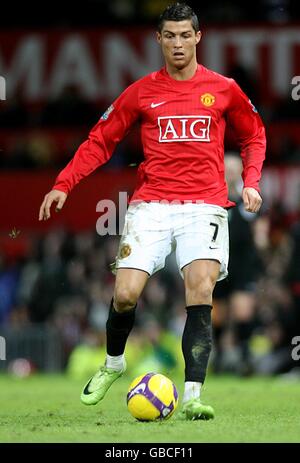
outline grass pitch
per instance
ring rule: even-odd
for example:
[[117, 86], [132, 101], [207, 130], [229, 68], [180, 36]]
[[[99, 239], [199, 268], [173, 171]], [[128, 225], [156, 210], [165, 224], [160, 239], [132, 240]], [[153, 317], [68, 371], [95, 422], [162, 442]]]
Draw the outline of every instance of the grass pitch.
[[[87, 443], [94, 442], [117, 443], [184, 443], [188, 442], [213, 443], [243, 443], [300, 442], [300, 384], [287, 382], [279, 378], [258, 378], [242, 379], [234, 377], [211, 376], [207, 378], [203, 392], [203, 402], [210, 404], [215, 408], [216, 418], [211, 421], [179, 421], [174, 414], [169, 421], [162, 422], [142, 423], [134, 420], [128, 412], [126, 405], [126, 393], [132, 378], [124, 377], [120, 379], [112, 386], [103, 402], [95, 406], [88, 407], [81, 404], [79, 398], [83, 383], [64, 376], [48, 375], [34, 375], [25, 379], [19, 379], [0, 374], [1, 407], [0, 412], [0, 443]], [[182, 378], [171, 378], [178, 387], [180, 399], [182, 396]]]

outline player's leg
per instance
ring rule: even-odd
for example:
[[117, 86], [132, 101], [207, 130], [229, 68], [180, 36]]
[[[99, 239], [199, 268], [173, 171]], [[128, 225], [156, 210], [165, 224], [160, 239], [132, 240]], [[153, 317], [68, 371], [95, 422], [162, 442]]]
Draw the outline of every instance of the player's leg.
[[148, 273], [142, 270], [126, 268], [118, 268], [116, 275], [116, 279], [113, 299], [111, 302], [108, 318], [106, 325], [106, 345], [107, 349], [106, 366], [115, 370], [125, 370], [125, 360], [124, 356], [125, 346], [129, 335], [134, 325], [137, 302], [146, 284], [149, 277]]
[[224, 348], [224, 340], [227, 333], [230, 320], [229, 313], [230, 315], [228, 300], [231, 290], [231, 286], [229, 280], [224, 280], [216, 284], [213, 294], [213, 308], [212, 315], [213, 337], [213, 347], [214, 355], [211, 364], [212, 371], [217, 374], [223, 372]]
[[212, 299], [212, 295], [214, 287], [219, 275], [220, 265], [219, 261], [209, 260], [195, 260], [182, 269], [185, 287], [187, 317], [182, 338], [182, 348], [185, 361], [185, 385], [183, 401], [183, 409], [188, 419], [209, 419], [214, 417], [214, 412], [212, 407], [202, 404], [200, 400], [201, 388], [205, 380], [208, 362], [212, 344], [212, 326], [211, 321]]
[[114, 295], [110, 308], [106, 326], [107, 340], [107, 355], [105, 364], [86, 385], [81, 396], [82, 402], [86, 404], [95, 404], [101, 400], [113, 382], [125, 372], [124, 350], [127, 339], [134, 323], [136, 303], [150, 275], [154, 273], [164, 266], [166, 256], [171, 252], [171, 234], [167, 221], [168, 211], [166, 207], [160, 208], [160, 204], [140, 203], [129, 207], [126, 215], [124, 229], [115, 264], [117, 271]]
[[214, 413], [211, 407], [203, 406], [200, 401], [201, 387], [205, 379], [208, 361], [212, 344], [212, 326], [211, 321], [212, 295], [217, 280], [227, 277], [228, 253], [229, 240], [228, 235], [228, 215], [226, 210], [220, 207], [203, 204], [186, 204], [181, 207], [185, 208], [178, 221], [178, 225], [175, 230], [176, 247], [176, 256], [179, 269], [184, 279], [185, 288], [187, 317], [182, 338], [182, 346], [185, 362], [185, 385], [183, 401], [183, 409], [188, 419], [208, 419], [213, 417]]
[[149, 276], [147, 272], [135, 269], [122, 268], [117, 270], [114, 296], [111, 302], [108, 318], [106, 325], [106, 340], [107, 354], [105, 364], [88, 382], [83, 389], [81, 396], [81, 401], [87, 405], [94, 405], [104, 398], [106, 393], [115, 380], [119, 378], [123, 374], [126, 369], [126, 364], [124, 354], [126, 342], [134, 324], [136, 304], [138, 299], [144, 288]]
[[242, 375], [246, 376], [251, 374], [253, 369], [251, 360], [251, 356], [249, 346], [250, 339], [255, 326], [255, 306], [256, 301], [254, 292], [241, 289], [237, 289], [230, 295], [229, 303], [231, 319], [236, 343], [239, 346], [240, 354], [239, 364], [237, 366], [237, 372]]

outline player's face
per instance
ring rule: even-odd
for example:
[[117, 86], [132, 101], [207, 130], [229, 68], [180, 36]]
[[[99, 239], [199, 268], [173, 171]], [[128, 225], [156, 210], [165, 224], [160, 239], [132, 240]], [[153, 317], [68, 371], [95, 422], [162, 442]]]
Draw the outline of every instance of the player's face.
[[196, 46], [199, 42], [201, 38], [201, 32], [195, 32], [191, 20], [185, 20], [183, 21], [165, 21], [162, 28], [161, 33], [157, 32], [157, 40], [161, 45], [163, 54], [167, 64], [178, 69], [183, 69], [194, 59], [196, 59]]

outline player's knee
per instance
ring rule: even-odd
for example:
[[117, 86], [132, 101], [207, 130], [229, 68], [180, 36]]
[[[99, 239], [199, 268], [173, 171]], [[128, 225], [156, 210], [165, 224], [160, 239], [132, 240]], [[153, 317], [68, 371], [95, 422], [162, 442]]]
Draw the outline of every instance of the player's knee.
[[194, 283], [187, 286], [186, 291], [187, 300], [189, 305], [210, 304], [212, 299], [212, 295], [214, 286], [213, 282], [210, 278], [206, 278]]
[[116, 311], [121, 312], [127, 311], [132, 309], [136, 304], [137, 300], [137, 295], [135, 291], [129, 288], [123, 287], [125, 288], [118, 288], [115, 290], [114, 299], [114, 306], [116, 310]]

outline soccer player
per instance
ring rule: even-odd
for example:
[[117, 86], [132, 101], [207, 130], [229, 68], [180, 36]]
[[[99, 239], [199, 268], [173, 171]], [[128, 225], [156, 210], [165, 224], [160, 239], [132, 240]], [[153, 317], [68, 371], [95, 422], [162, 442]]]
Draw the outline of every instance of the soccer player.
[[242, 375], [251, 374], [252, 369], [249, 342], [255, 326], [255, 292], [256, 284], [261, 268], [261, 264], [254, 241], [253, 230], [253, 224], [256, 216], [244, 210], [241, 194], [242, 190], [242, 181], [241, 177], [242, 167], [241, 159], [236, 152], [227, 152], [225, 156], [225, 176], [228, 188], [229, 198], [235, 202], [236, 206], [228, 211], [230, 256], [228, 269], [229, 275], [228, 281], [224, 280], [216, 284], [214, 291], [214, 311], [217, 316], [214, 320], [214, 344], [216, 354], [214, 364], [215, 371], [222, 371], [223, 357], [221, 346], [221, 340], [229, 325], [233, 332], [237, 347], [238, 357], [235, 364], [231, 363], [231, 369]]
[[82, 391], [81, 399], [84, 404], [95, 404], [102, 400], [112, 383], [123, 374], [126, 368], [124, 353], [126, 342], [134, 323], [137, 302], [150, 276], [164, 267], [166, 256], [175, 250], [179, 271], [184, 280], [187, 316], [182, 339], [182, 349], [185, 362], [185, 381], [182, 414], [186, 419], [209, 419], [214, 417], [214, 408], [201, 402], [200, 394], [205, 378], [212, 341], [211, 315], [213, 291], [216, 281], [226, 278], [228, 259], [228, 208], [235, 205], [228, 198], [224, 172], [224, 135], [226, 124], [230, 125], [240, 145], [240, 152], [243, 162], [243, 200], [246, 211], [258, 212], [262, 201], [259, 191], [259, 183], [266, 145], [264, 128], [257, 111], [235, 81], [210, 70], [197, 63], [196, 47], [201, 38], [197, 16], [188, 5], [177, 3], [168, 7], [159, 18], [157, 39], [165, 59], [165, 67], [133, 83], [119, 96], [102, 116], [74, 157], [58, 176], [52, 190], [45, 197], [40, 209], [39, 220], [49, 220], [51, 204], [57, 203], [56, 210], [60, 210], [73, 187], [83, 178], [109, 160], [117, 143], [121, 140], [136, 121], [140, 120], [144, 159], [139, 167], [137, 184], [126, 214], [125, 225], [116, 261], [116, 283], [106, 326], [107, 340], [107, 354], [105, 364], [88, 382]]

